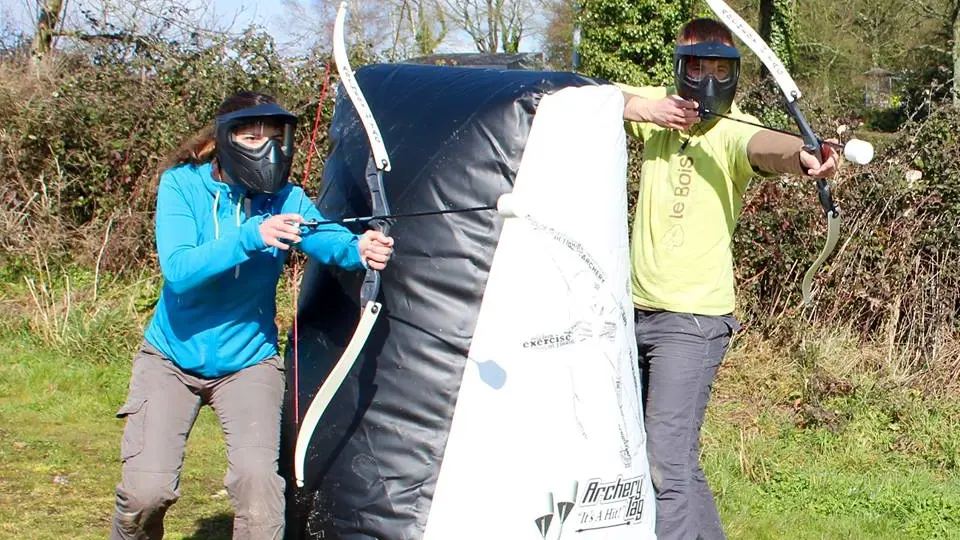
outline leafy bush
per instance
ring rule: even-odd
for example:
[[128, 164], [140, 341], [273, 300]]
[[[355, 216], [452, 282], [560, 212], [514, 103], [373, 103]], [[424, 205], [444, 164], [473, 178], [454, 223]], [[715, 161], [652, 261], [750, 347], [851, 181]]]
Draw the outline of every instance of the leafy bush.
[[673, 84], [671, 65], [676, 34], [684, 23], [691, 19], [693, 4], [691, 0], [676, 2], [662, 0], [593, 0], [584, 4], [582, 15], [582, 40], [580, 48], [582, 59], [582, 70], [592, 76], [634, 85], [652, 85]]
[[[94, 269], [94, 275], [131, 273], [154, 264], [152, 216], [160, 161], [183, 140], [209, 122], [222, 98], [244, 88], [269, 92], [301, 117], [298, 141], [308, 141], [325, 76], [325, 57], [282, 58], [269, 37], [252, 30], [238, 39], [223, 39], [199, 47], [173, 43], [114, 45], [59, 54], [51, 63], [35, 67], [15, 53], [0, 60], [0, 260], [5, 280], [22, 281], [17, 272], [35, 274], [43, 268], [76, 265]], [[960, 357], [956, 350], [957, 312], [960, 307], [960, 271], [953, 262], [960, 252], [960, 158], [960, 112], [937, 104], [939, 96], [929, 93], [925, 113], [916, 115], [895, 134], [860, 133], [879, 145], [877, 158], [867, 167], [846, 166], [832, 183], [845, 220], [840, 245], [815, 281], [815, 305], [801, 308], [799, 280], [822, 246], [825, 223], [810, 179], [787, 177], [754, 182], [747, 196], [735, 243], [740, 304], [738, 315], [753, 329], [792, 343], [801, 343], [809, 324], [849, 327], [862, 340], [882, 343], [904, 373], [955, 373]], [[773, 126], [793, 127], [778, 105], [782, 99], [776, 86], [745, 80], [740, 91], [740, 106]], [[623, 68], [637, 51], [617, 51], [615, 42], [603, 45], [603, 24], [594, 24], [594, 61], [614, 79], [641, 83]], [[306, 183], [313, 192], [319, 185], [333, 99], [324, 100], [316, 165]], [[836, 105], [805, 102], [804, 109], [824, 136], [830, 136]], [[632, 203], [639, 175], [639, 143], [631, 142], [630, 187]], [[592, 2], [594, 23], [602, 22], [618, 2]], [[299, 182], [307, 152], [299, 151], [292, 175]], [[673, 22], [657, 38], [671, 37], [683, 11], [675, 7]], [[630, 9], [653, 9], [643, 2]]]
[[[35, 68], [21, 56], [0, 63], [0, 201], [0, 258], [5, 265], [25, 265], [39, 249], [51, 261], [93, 263], [96, 258], [105, 268], [120, 269], [142, 265], [153, 253], [152, 215], [160, 163], [179, 143], [211, 121], [222, 99], [240, 90], [257, 90], [271, 94], [301, 117], [298, 141], [309, 141], [326, 60], [311, 57], [292, 59], [281, 58], [268, 35], [252, 30], [237, 39], [221, 38], [200, 48], [174, 43], [153, 43], [124, 47], [113, 45], [59, 54], [46, 64]], [[300, 151], [293, 173], [298, 179], [306, 152]], [[323, 119], [328, 122], [332, 109], [332, 100], [325, 101]], [[316, 187], [322, 168], [317, 167], [309, 182]]]
[[882, 109], [878, 109], [870, 110], [865, 113], [865, 123], [867, 127], [874, 130], [886, 132], [895, 132], [907, 121], [907, 114], [903, 107], [898, 106]]
[[937, 371], [942, 375], [956, 372], [958, 358], [955, 342], [960, 294], [960, 271], [954, 262], [960, 252], [960, 145], [960, 112], [948, 107], [938, 107], [922, 122], [908, 122], [889, 146], [881, 151], [870, 166], [859, 168], [848, 164], [832, 183], [844, 220], [839, 247], [816, 281], [814, 306], [805, 310], [799, 306], [799, 281], [823, 243], [824, 219], [815, 198], [815, 187], [806, 179], [786, 178], [760, 183], [750, 191], [736, 242], [743, 317], [768, 331], [789, 328], [789, 339], [803, 339], [800, 325], [851, 326], [861, 338], [887, 344], [891, 361], [898, 363], [903, 372]]

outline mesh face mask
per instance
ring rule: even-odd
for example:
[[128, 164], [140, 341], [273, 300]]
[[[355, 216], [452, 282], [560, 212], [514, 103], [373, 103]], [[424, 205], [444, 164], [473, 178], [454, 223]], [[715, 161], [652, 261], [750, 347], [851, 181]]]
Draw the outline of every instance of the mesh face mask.
[[[276, 193], [287, 185], [294, 152], [294, 139], [297, 117], [276, 104], [263, 104], [217, 116], [215, 130], [218, 160], [221, 169], [231, 181], [244, 186], [253, 193]], [[274, 135], [279, 129], [279, 136], [272, 137], [254, 148], [243, 143], [244, 133], [266, 135]], [[238, 137], [237, 130], [244, 128]]]
[[701, 117], [706, 120], [717, 114], [727, 114], [731, 109], [739, 80], [740, 62], [740, 55], [736, 48], [717, 41], [706, 41], [690, 45], [677, 46], [674, 56], [674, 71], [675, 85], [680, 96], [699, 103]]

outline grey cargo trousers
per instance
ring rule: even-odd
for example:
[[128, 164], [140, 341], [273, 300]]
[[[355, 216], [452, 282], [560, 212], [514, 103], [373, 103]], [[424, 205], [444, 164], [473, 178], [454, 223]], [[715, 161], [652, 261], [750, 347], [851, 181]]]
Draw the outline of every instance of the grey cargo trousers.
[[726, 538], [715, 503], [699, 460], [700, 432], [715, 376], [728, 347], [732, 335], [741, 328], [732, 316], [708, 316], [669, 312], [635, 310], [635, 327], [639, 357], [645, 427], [647, 434], [647, 449], [651, 477], [656, 495], [656, 532], [658, 540], [717, 540]]
[[184, 372], [145, 341], [135, 356], [127, 402], [116, 415], [127, 420], [121, 443], [122, 479], [116, 489], [116, 506], [110, 540], [157, 540], [164, 536], [163, 520], [166, 511], [180, 496], [179, 483], [187, 438], [203, 404], [209, 404], [218, 415], [226, 440], [228, 467], [224, 482], [235, 512], [233, 538], [237, 540], [281, 539], [284, 529], [284, 480], [278, 473], [280, 419], [284, 385], [283, 363], [279, 357], [269, 358], [233, 374], [215, 379], [203, 379]]

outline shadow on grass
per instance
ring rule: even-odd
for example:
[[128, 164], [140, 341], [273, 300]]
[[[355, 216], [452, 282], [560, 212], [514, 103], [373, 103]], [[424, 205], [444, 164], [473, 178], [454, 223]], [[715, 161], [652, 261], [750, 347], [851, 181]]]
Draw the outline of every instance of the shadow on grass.
[[233, 517], [233, 513], [222, 513], [214, 516], [201, 519], [197, 521], [197, 528], [192, 535], [185, 537], [185, 540], [230, 540], [232, 537]]

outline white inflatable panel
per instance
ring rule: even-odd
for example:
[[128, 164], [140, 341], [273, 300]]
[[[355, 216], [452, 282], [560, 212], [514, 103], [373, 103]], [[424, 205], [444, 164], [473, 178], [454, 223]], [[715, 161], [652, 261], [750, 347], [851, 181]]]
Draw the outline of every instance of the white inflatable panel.
[[626, 189], [627, 156], [621, 91], [611, 85], [567, 88], [541, 98], [513, 192], [529, 217], [507, 218], [495, 255], [459, 395], [424, 538], [428, 540], [535, 540], [539, 539], [644, 540], [654, 538], [654, 500], [646, 459], [631, 298]]

